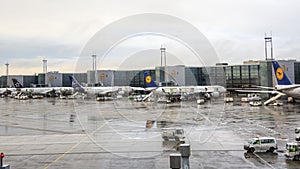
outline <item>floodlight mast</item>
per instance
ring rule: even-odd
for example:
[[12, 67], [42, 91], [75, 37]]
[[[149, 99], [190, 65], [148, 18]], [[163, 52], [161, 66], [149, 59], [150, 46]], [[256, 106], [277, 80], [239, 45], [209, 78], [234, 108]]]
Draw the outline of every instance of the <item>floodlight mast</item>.
[[[264, 37], [265, 41], [265, 59], [268, 60], [274, 60], [273, 55], [273, 49], [272, 38], [272, 34], [271, 36], [267, 36], [267, 34], [265, 34], [265, 39]], [[270, 43], [271, 50], [270, 51], [271, 58], [268, 58], [268, 51], [267, 53], [268, 49], [268, 45], [267, 47], [268, 43]]]

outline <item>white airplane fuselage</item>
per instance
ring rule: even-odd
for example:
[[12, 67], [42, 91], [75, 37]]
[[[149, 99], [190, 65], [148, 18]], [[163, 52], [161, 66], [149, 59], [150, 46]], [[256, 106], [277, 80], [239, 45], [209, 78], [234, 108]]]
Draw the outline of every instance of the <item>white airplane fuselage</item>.
[[64, 90], [64, 91], [68, 91], [67, 90], [72, 92], [73, 90], [73, 88], [69, 87], [39, 87], [35, 88], [19, 88], [21, 92], [28, 93], [30, 93], [34, 95], [45, 95], [49, 93], [49, 92], [53, 92], [55, 93], [60, 92]]
[[17, 90], [14, 88], [0, 88], [0, 94], [3, 94], [8, 91], [13, 92]]
[[105, 95], [109, 93], [117, 93], [123, 91], [128, 91], [129, 89], [129, 85], [128, 87], [120, 86], [111, 86], [105, 87], [101, 86], [99, 87], [83, 87], [84, 90], [86, 94], [91, 96], [94, 95]]
[[275, 89], [281, 92], [286, 94], [287, 95], [297, 99], [300, 99], [300, 85], [277, 85], [276, 84]]
[[216, 86], [175, 86], [159, 87], [155, 89], [155, 92], [160, 94], [163, 93], [185, 93], [190, 94], [203, 92], [204, 93], [217, 93], [212, 95], [217, 96], [221, 93], [225, 93], [227, 89], [222, 86], [214, 85]]

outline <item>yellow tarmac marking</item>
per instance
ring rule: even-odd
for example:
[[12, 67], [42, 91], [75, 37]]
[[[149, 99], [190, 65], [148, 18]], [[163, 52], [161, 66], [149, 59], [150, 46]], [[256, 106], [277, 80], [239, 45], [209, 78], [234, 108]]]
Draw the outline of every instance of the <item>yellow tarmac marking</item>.
[[69, 153], [74, 149], [86, 139], [88, 138], [86, 137], [85, 137], [81, 139], [78, 143], [74, 145], [65, 152], [60, 156], [43, 168], [45, 169], [49, 168], [51, 166], [62, 158]]
[[93, 131], [93, 132], [89, 134], [87, 132], [87, 134], [88, 136], [86, 137], [83, 137], [79, 142], [74, 145], [61, 155], [58, 157], [53, 161], [44, 167], [44, 169], [48, 169], [50, 167], [65, 156], [73, 150], [85, 140], [90, 137], [88, 137], [90, 134], [91, 135], [92, 135], [98, 130], [101, 128], [102, 128], [103, 125], [101, 126], [97, 129]]

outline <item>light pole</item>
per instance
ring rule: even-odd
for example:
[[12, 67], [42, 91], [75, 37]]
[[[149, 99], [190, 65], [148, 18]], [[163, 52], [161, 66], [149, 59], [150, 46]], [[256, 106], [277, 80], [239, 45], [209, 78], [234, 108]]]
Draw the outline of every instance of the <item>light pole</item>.
[[5, 64], [6, 68], [6, 74], [7, 82], [6, 84], [8, 87], [9, 83], [9, 76], [8, 78], [9, 74], [9, 66], [8, 62]]
[[96, 69], [97, 71], [96, 62], [96, 54], [92, 54], [93, 62], [92, 66], [93, 64], [93, 70], [95, 74], [94, 73], [95, 82], [94, 80], [95, 85], [97, 81], [97, 76]]

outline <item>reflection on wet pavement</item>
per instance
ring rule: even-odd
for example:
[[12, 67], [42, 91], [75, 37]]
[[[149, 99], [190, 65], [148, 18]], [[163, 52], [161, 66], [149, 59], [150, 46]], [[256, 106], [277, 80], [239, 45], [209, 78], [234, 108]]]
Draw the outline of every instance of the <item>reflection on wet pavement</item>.
[[[300, 121], [299, 104], [286, 104], [280, 107], [272, 106], [252, 107], [247, 104], [235, 103], [224, 104], [222, 99], [211, 101], [199, 106], [194, 102], [183, 102], [172, 105], [153, 103], [132, 102], [126, 99], [102, 102], [91, 100], [61, 100], [53, 98], [46, 98], [42, 100], [17, 100], [2, 98], [0, 108], [1, 113], [0, 124], [0, 141], [1, 151], [5, 151], [8, 155], [6, 161], [16, 168], [28, 167], [41, 168], [48, 165], [54, 168], [71, 168], [75, 166], [82, 168], [98, 168], [103, 165], [107, 168], [169, 168], [169, 154], [177, 150], [172, 143], [163, 143], [161, 128], [182, 128], [185, 132], [185, 142], [191, 144], [192, 154], [190, 158], [191, 168], [297, 168], [299, 162], [286, 159], [283, 154], [286, 142], [294, 140], [294, 131]], [[248, 153], [243, 150], [243, 146], [250, 139], [257, 136], [271, 136], [277, 138], [279, 149], [276, 153]], [[21, 159], [27, 158], [25, 165]], [[55, 161], [62, 153], [64, 156]]]

